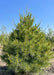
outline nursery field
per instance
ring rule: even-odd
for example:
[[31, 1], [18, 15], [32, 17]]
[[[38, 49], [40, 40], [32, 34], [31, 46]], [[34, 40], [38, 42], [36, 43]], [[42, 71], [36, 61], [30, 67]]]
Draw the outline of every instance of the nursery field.
[[[13, 31], [9, 33], [10, 34], [4, 33], [4, 29], [1, 33], [0, 38], [0, 44], [1, 42], [0, 49], [0, 57], [1, 55], [0, 60], [0, 75], [54, 75], [54, 61], [53, 57], [54, 53], [54, 35], [53, 31], [49, 28], [47, 33], [43, 30], [41, 29], [40, 24], [37, 24], [33, 25], [34, 21], [34, 18], [33, 18], [31, 13], [28, 12], [25, 16], [19, 15], [20, 17], [20, 22], [15, 25], [15, 29], [11, 30]], [[50, 64], [51, 62], [51, 66]]]

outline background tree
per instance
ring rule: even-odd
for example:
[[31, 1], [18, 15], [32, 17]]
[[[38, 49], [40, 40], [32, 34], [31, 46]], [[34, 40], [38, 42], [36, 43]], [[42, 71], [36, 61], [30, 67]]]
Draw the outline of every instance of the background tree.
[[52, 52], [50, 51], [51, 47], [50, 41], [49, 43], [47, 40], [46, 40], [44, 32], [42, 32], [39, 26], [40, 25], [33, 25], [34, 19], [33, 17], [32, 19], [32, 14], [28, 13], [27, 14], [23, 16], [21, 14], [20, 17], [20, 22], [16, 25], [16, 29], [10, 34], [9, 39], [4, 45], [3, 49], [4, 55], [3, 54], [2, 59], [8, 64], [9, 68], [10, 68], [16, 73], [23, 73], [27, 72], [25, 73], [32, 72], [40, 72], [41, 69], [48, 66], [49, 64], [49, 59], [52, 58]]
[[6, 31], [6, 28], [3, 24], [0, 29], [0, 44], [3, 44], [7, 39], [8, 35]]
[[46, 35], [46, 39], [51, 42], [52, 48], [54, 45], [54, 31], [50, 28], [48, 28], [48, 31]]

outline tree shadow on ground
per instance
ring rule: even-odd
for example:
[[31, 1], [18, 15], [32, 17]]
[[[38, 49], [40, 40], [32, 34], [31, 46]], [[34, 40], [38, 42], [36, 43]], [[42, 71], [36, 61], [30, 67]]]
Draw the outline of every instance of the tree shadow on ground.
[[8, 66], [0, 66], [0, 75], [14, 75], [14, 72], [8, 69]]

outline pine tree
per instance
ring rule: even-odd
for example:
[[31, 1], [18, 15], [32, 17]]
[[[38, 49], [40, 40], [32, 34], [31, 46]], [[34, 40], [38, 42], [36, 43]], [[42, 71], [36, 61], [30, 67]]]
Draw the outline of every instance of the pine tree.
[[36, 73], [40, 71], [42, 68], [47, 67], [49, 63], [49, 59], [51, 58], [52, 54], [51, 50], [50, 52], [51, 46], [50, 42], [49, 42], [46, 40], [44, 32], [42, 32], [39, 26], [40, 25], [34, 24], [36, 25], [33, 25], [34, 21], [34, 18], [32, 18], [32, 14], [29, 13], [25, 15], [24, 16], [20, 15], [20, 23], [19, 23], [16, 25], [16, 29], [14, 30], [13, 31], [10, 35], [9, 37], [9, 41], [7, 41], [4, 45], [3, 49], [4, 55], [3, 54], [2, 58], [8, 65], [15, 73], [24, 73], [22, 72], [26, 73], [25, 72], [27, 73], [32, 72], [36, 72]]

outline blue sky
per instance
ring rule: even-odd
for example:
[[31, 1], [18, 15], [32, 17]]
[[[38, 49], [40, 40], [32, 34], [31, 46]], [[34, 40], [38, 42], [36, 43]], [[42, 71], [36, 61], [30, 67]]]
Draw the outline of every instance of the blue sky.
[[35, 22], [34, 23], [38, 24], [41, 20], [41, 25], [40, 26], [44, 28], [48, 27], [46, 26], [49, 25], [49, 27], [53, 29], [54, 31], [54, 0], [0, 0], [0, 29], [2, 25], [4, 25], [8, 28], [7, 29], [8, 32], [12, 31], [12, 29], [15, 22], [16, 25], [19, 21], [19, 10], [20, 8], [20, 13], [26, 12], [27, 7], [28, 9], [32, 14], [35, 18]]

